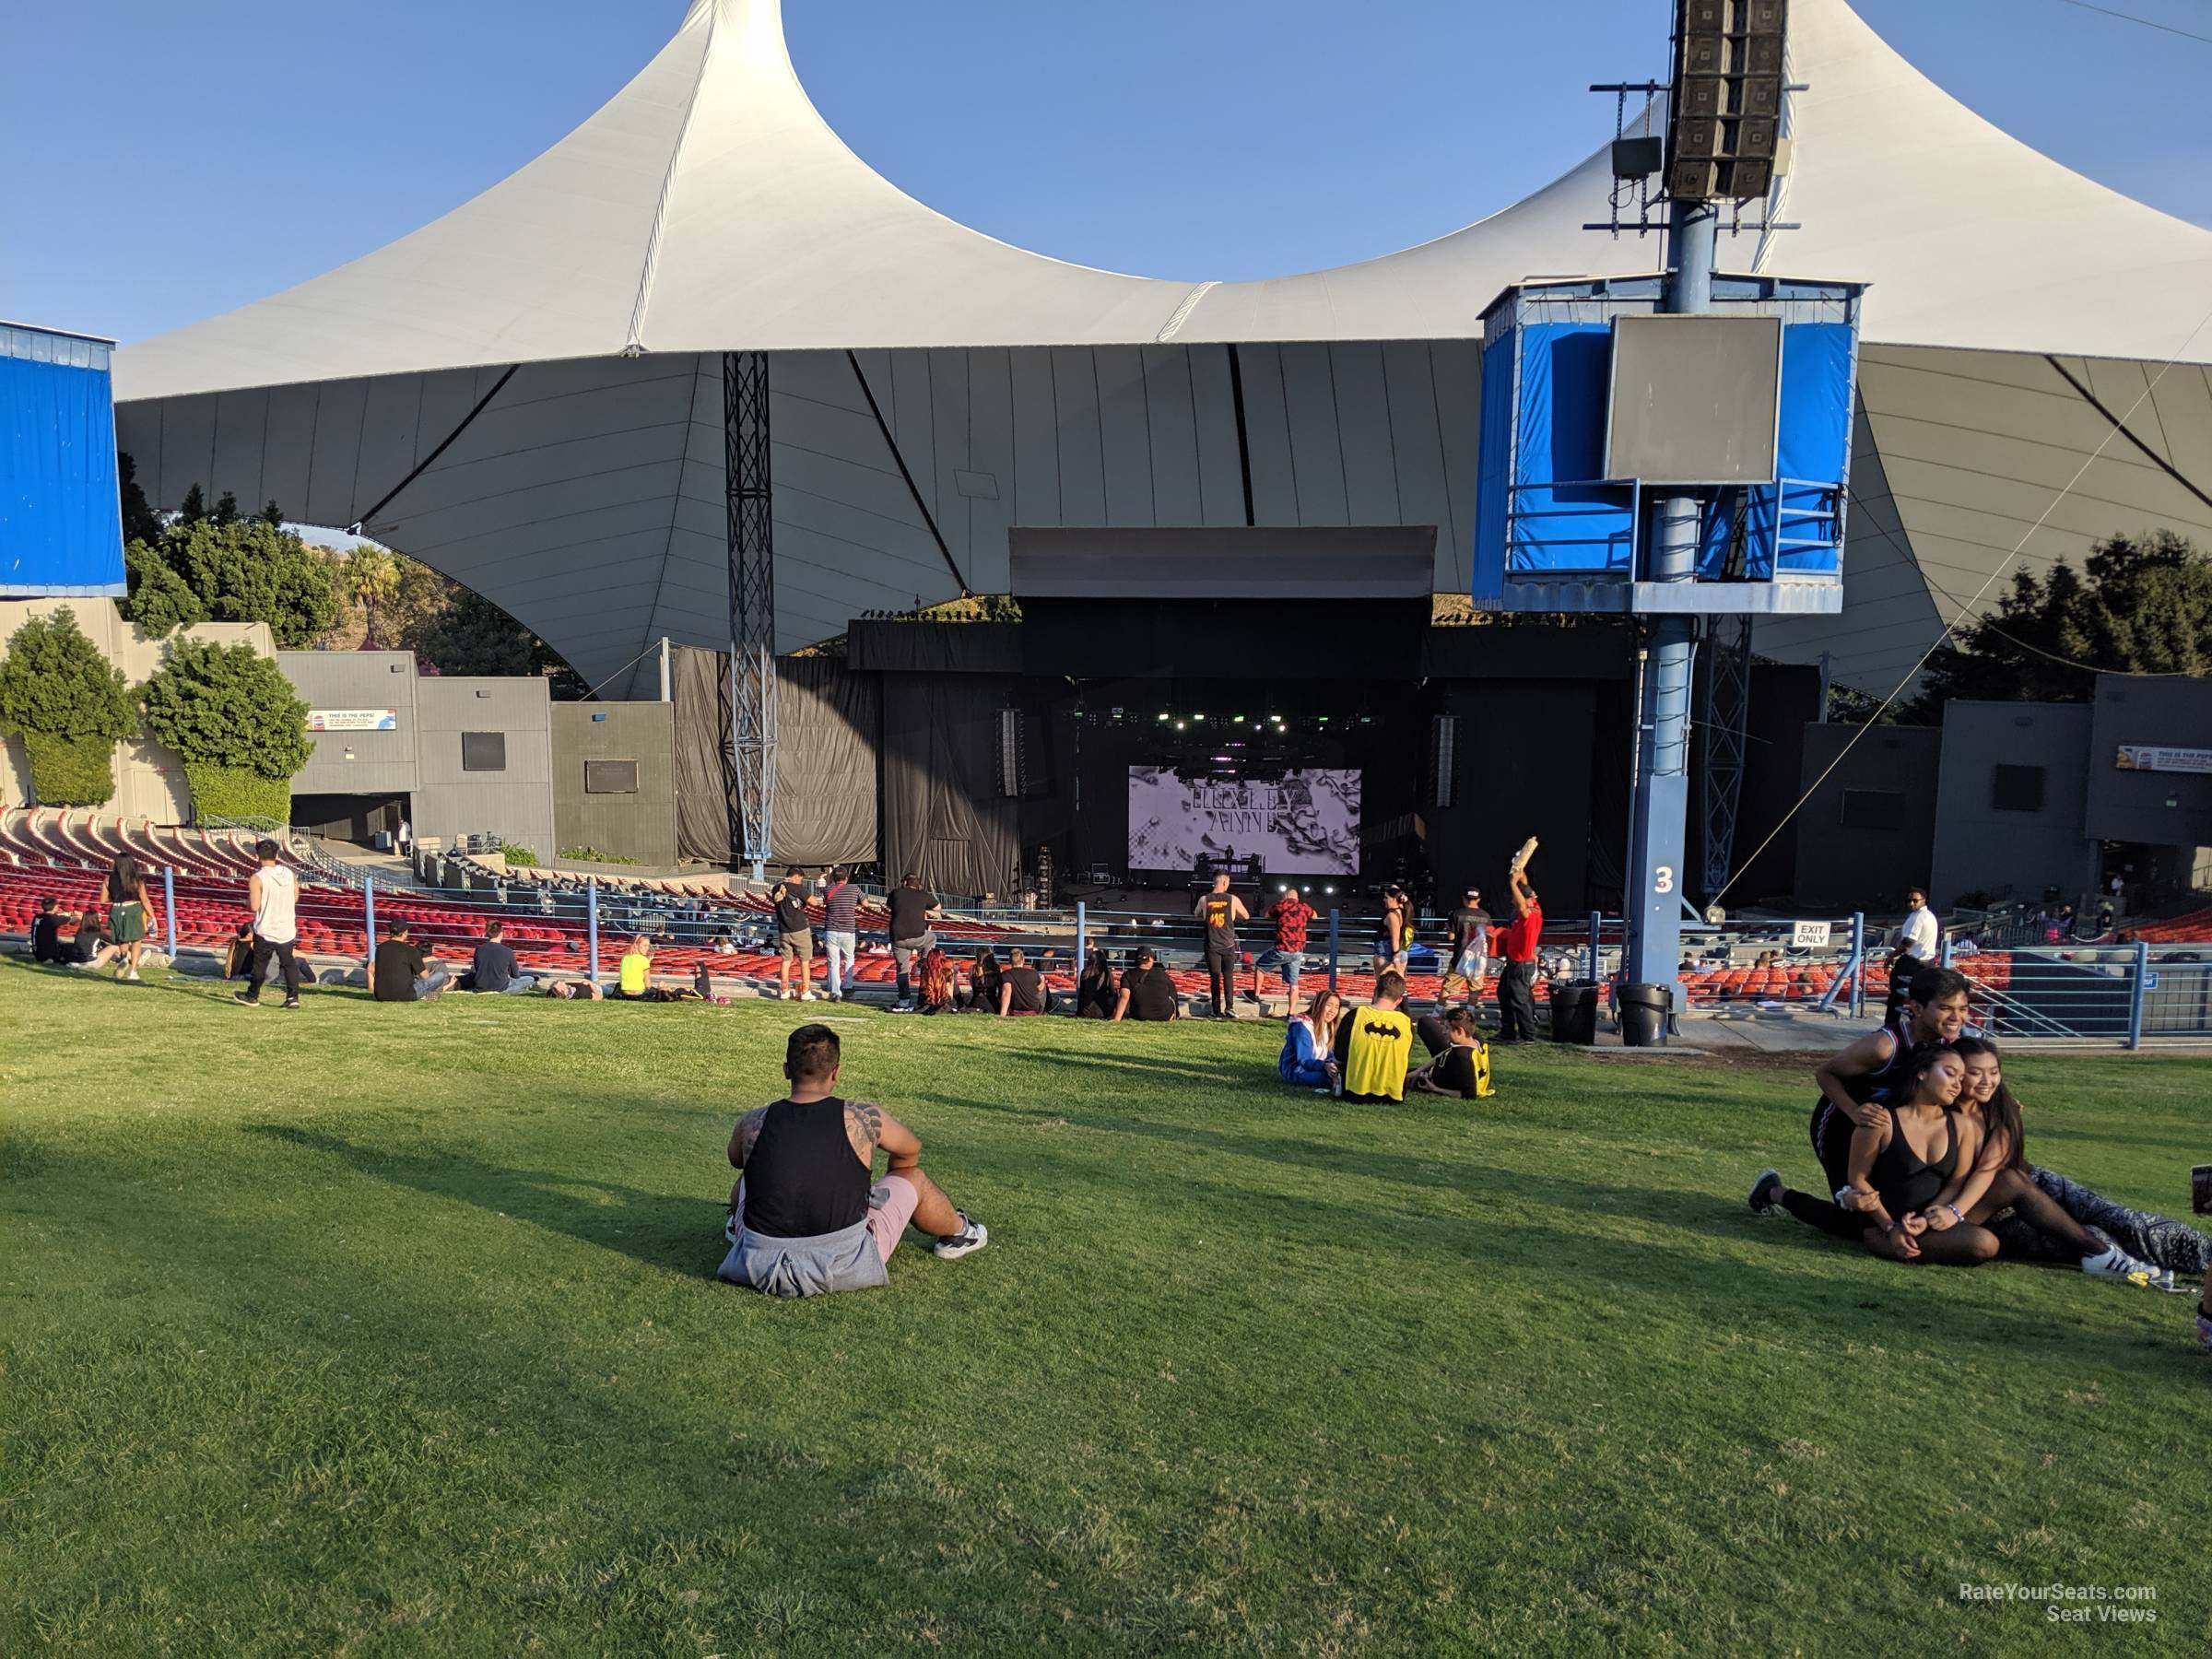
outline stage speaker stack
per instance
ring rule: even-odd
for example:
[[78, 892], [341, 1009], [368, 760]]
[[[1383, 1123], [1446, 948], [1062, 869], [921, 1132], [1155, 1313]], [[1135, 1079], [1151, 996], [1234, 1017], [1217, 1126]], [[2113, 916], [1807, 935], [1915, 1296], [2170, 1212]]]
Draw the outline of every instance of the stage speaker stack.
[[1017, 709], [1004, 709], [998, 714], [997, 768], [999, 794], [1004, 798], [1019, 798], [1025, 792], [1025, 748], [1022, 712]]
[[1665, 175], [1668, 195], [1678, 201], [1744, 201], [1765, 197], [1773, 181], [1780, 147], [1784, 77], [1785, 0], [1677, 0], [1676, 60], [1670, 92]]
[[1455, 804], [1457, 717], [1449, 713], [1432, 716], [1430, 777], [1430, 804], [1438, 808], [1449, 808]]

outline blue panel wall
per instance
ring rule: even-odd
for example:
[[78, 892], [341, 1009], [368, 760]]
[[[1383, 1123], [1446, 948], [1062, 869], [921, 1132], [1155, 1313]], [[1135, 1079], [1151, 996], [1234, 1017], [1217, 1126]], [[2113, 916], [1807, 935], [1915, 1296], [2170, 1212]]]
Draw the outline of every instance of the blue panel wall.
[[1602, 478], [1611, 347], [1611, 324], [1602, 322], [1529, 324], [1521, 329], [1519, 442], [1514, 467], [1514, 568], [1529, 571], [1629, 571], [1633, 548], [1630, 493], [1626, 488], [1556, 488], [1554, 480], [1589, 481]]
[[122, 596], [124, 591], [114, 428], [106, 345], [22, 329], [0, 328], [0, 591], [12, 596]]

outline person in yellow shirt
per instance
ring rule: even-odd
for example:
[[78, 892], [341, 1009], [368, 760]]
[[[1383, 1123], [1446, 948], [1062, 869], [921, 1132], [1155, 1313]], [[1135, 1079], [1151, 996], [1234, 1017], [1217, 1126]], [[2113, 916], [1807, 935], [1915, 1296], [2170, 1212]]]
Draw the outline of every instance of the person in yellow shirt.
[[1340, 1062], [1338, 1090], [1344, 1100], [1370, 1102], [1403, 1100], [1415, 1030], [1412, 1020], [1401, 1009], [1407, 988], [1403, 975], [1393, 969], [1378, 975], [1372, 1003], [1345, 1015], [1338, 1022]]
[[648, 935], [639, 935], [634, 937], [629, 948], [619, 959], [618, 998], [627, 1000], [653, 1000], [651, 994], [651, 961], [652, 943]]

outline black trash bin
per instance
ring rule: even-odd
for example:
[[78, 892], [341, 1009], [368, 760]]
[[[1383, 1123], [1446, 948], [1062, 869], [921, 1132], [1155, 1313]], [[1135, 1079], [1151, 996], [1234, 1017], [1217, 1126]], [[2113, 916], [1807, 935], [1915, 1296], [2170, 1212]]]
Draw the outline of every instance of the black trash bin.
[[1619, 1026], [1624, 1047], [1644, 1047], [1659, 1045], [1672, 1013], [1672, 986], [1652, 983], [1630, 983], [1619, 989]]
[[1555, 1042], [1590, 1045], [1595, 1042], [1600, 985], [1591, 981], [1553, 982], [1550, 990], [1550, 1036]]

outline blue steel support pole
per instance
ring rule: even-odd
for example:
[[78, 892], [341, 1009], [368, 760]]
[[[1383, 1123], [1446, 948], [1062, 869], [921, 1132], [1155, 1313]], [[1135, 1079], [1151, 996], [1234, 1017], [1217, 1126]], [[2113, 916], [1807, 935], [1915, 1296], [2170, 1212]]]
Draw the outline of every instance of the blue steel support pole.
[[1079, 973], [1088, 960], [1087, 913], [1085, 901], [1079, 900], [1077, 904], [1077, 931], [1076, 952], [1077, 969]]
[[2135, 947], [2128, 1017], [2127, 1049], [2137, 1050], [2141, 1045], [2148, 971], [2148, 947], [2146, 941], [2137, 940]]
[[1949, 970], [1954, 964], [1954, 939], [1946, 930], [1941, 935], [1938, 966]]
[[[1684, 1005], [1677, 975], [1687, 819], [1688, 739], [1695, 622], [1689, 615], [1658, 614], [1648, 622], [1646, 667], [1639, 712], [1639, 763], [1632, 807], [1630, 865], [1623, 908], [1627, 935], [1624, 963], [1628, 982], [1669, 986], [1677, 1011]], [[1719, 215], [1713, 203], [1674, 202], [1668, 237], [1670, 266], [1662, 304], [1669, 313], [1690, 314], [1710, 311]], [[1649, 556], [1637, 578], [1657, 583], [1685, 583], [1694, 579], [1701, 502], [1692, 494], [1664, 496], [1653, 508]]]
[[1865, 921], [1864, 912], [1854, 912], [1852, 918], [1852, 936], [1851, 958], [1852, 964], [1851, 1013], [1854, 1019], [1864, 1017], [1864, 990], [1865, 980]]
[[1339, 953], [1339, 911], [1333, 907], [1329, 913], [1328, 940], [1328, 986], [1331, 992], [1337, 991]]
[[1588, 960], [1587, 978], [1591, 982], [1601, 982], [1601, 912], [1594, 910], [1588, 915]]
[[586, 912], [588, 941], [588, 963], [590, 975], [595, 983], [598, 979], [600, 969], [598, 911], [598, 891], [595, 877], [587, 877]]
[[173, 971], [179, 948], [179, 935], [175, 904], [174, 868], [165, 866], [163, 871], [164, 910], [169, 958]]
[[[372, 963], [375, 947], [376, 922], [373, 876], [364, 877], [363, 885], [365, 924], [365, 967]], [[251, 987], [258, 994], [259, 986]]]

